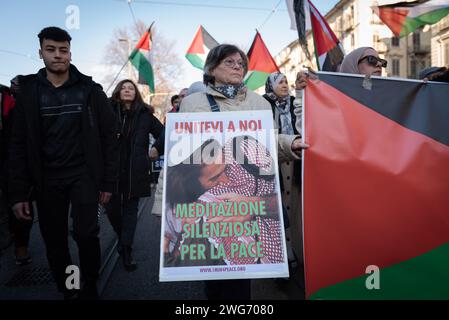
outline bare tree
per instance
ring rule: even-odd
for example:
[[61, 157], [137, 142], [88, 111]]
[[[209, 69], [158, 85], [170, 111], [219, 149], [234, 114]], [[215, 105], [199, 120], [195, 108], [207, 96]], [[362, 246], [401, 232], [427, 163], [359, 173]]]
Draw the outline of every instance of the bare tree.
[[[174, 52], [174, 42], [166, 40], [163, 35], [158, 32], [154, 25], [151, 30], [152, 36], [152, 47], [150, 51], [150, 58], [154, 73], [156, 95], [152, 96], [151, 103], [156, 109], [164, 109], [169, 103], [171, 93], [174, 92], [174, 80], [180, 77], [183, 72], [180, 59]], [[116, 68], [111, 68], [111, 72], [105, 78], [105, 83], [112, 83], [119, 69], [126, 63], [131, 52], [137, 43], [149, 26], [139, 19], [135, 26], [119, 28], [114, 31], [113, 36], [106, 48], [105, 59], [105, 63], [116, 66]], [[118, 80], [130, 77], [137, 82], [137, 72], [134, 67], [128, 67], [123, 69], [118, 78]], [[149, 90], [148, 86], [140, 86], [143, 96], [147, 97], [149, 94]], [[156, 110], [160, 114], [166, 110]], [[116, 81], [110, 91], [115, 87]]]

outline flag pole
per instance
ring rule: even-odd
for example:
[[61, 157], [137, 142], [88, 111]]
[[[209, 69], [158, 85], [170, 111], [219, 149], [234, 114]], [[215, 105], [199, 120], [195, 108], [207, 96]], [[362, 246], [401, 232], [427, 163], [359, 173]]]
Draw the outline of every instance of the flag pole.
[[127, 58], [127, 60], [123, 65], [116, 75], [114, 79], [106, 91], [106, 95], [107, 94], [117, 79], [120, 74], [123, 70], [124, 68], [128, 63], [129, 58], [128, 60]]
[[[116, 75], [114, 79], [106, 91], [106, 95], [107, 94], [117, 79], [120, 74], [123, 70], [126, 65], [128, 64], [130, 55], [129, 55], [125, 63], [124, 64], [121, 68]], [[152, 27], [155, 22], [156, 21], [153, 21], [148, 29], [148, 32], [151, 32]]]

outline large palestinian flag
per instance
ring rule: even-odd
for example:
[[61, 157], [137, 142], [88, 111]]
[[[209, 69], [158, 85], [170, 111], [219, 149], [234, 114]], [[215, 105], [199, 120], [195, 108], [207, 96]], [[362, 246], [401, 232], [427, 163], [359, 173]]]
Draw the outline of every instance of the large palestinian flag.
[[151, 31], [152, 23], [150, 28], [146, 31], [137, 44], [135, 48], [129, 57], [129, 59], [134, 66], [137, 70], [139, 74], [139, 83], [148, 85], [151, 92], [153, 93], [155, 92], [154, 81], [154, 74], [153, 69], [151, 63], [149, 59], [149, 53], [152, 47]]
[[374, 7], [373, 8], [376, 13], [379, 17], [391, 30], [396, 36], [401, 37], [405, 36], [420, 27], [426, 25], [431, 25], [437, 22], [447, 15], [449, 14], [449, 0], [417, 0], [419, 1], [407, 2], [401, 2]]
[[203, 70], [207, 55], [211, 49], [219, 44], [200, 24], [200, 26], [186, 54], [186, 57], [194, 67]]
[[249, 51], [247, 55], [249, 62], [248, 69], [248, 73], [244, 81], [246, 85], [249, 89], [254, 90], [264, 86], [269, 75], [274, 72], [279, 72], [279, 69], [264, 42], [261, 37], [260, 33], [257, 31], [254, 39]]
[[[429, 83], [374, 78], [372, 90], [362, 88], [363, 77], [319, 72], [319, 82], [311, 81], [305, 91], [305, 141], [312, 146], [304, 153], [304, 242], [307, 297], [313, 299], [449, 299], [449, 107], [449, 84]], [[365, 284], [372, 285], [370, 277], [377, 275], [366, 273], [371, 265], [379, 268], [380, 289], [369, 290]]]

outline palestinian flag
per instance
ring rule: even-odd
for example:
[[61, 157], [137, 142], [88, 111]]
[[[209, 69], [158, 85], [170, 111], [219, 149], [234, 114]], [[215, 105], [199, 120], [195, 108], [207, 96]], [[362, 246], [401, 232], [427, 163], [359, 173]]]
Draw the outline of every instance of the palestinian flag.
[[[307, 297], [313, 299], [449, 299], [449, 122], [449, 85], [440, 83], [427, 83], [386, 79], [373, 79], [372, 91], [362, 88], [363, 77], [319, 72], [319, 81], [311, 81], [305, 91], [305, 141], [312, 146], [304, 152], [303, 204], [304, 208], [304, 245]], [[375, 273], [367, 272], [371, 265], [379, 268], [379, 289], [372, 289], [371, 285], [376, 284]]]
[[407, 2], [402, 2], [374, 7], [373, 8], [376, 13], [379, 17], [391, 30], [397, 37], [402, 37], [407, 35], [423, 25], [431, 25], [437, 22], [447, 15], [449, 14], [449, 0], [417, 0], [419, 1]]
[[151, 31], [152, 23], [148, 30], [147, 30], [137, 44], [135, 48], [129, 57], [129, 59], [134, 66], [137, 70], [139, 74], [139, 83], [148, 85], [151, 93], [155, 93], [154, 80], [154, 74], [153, 69], [151, 63], [149, 59], [149, 53], [152, 47]]
[[206, 58], [210, 50], [219, 44], [201, 25], [200, 26], [186, 54], [186, 57], [194, 67], [203, 70]]
[[344, 56], [344, 51], [342, 46], [325, 19], [316, 8], [310, 0], [286, 0], [289, 13], [291, 20], [291, 27], [298, 30], [299, 43], [300, 43], [307, 57], [309, 58], [309, 52], [308, 54], [306, 31], [311, 29], [315, 48], [315, 53], [318, 69], [325, 71], [337, 71], [337, 69], [343, 60]]
[[274, 72], [279, 72], [279, 69], [261, 37], [260, 33], [257, 30], [256, 35], [250, 48], [247, 55], [249, 62], [248, 69], [248, 73], [244, 82], [250, 90], [254, 90], [264, 86], [269, 75]]

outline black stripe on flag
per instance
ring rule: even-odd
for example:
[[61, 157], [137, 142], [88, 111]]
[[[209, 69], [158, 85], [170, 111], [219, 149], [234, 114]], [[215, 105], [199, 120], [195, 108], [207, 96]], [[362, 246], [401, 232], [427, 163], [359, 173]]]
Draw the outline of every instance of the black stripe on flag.
[[408, 2], [406, 1], [402, 2], [398, 2], [390, 4], [382, 5], [378, 7], [380, 8], [398, 8], [409, 7], [413, 7], [427, 2], [431, 0], [415, 0], [417, 1]]
[[202, 33], [204, 45], [208, 48], [209, 48], [209, 50], [215, 47], [220, 44], [204, 29], [206, 28], [202, 27]]
[[355, 100], [369, 108], [407, 128], [425, 135], [448, 146], [449, 146], [449, 84], [429, 83], [395, 80], [371, 78], [372, 86], [371, 90], [364, 89], [363, 86], [364, 77], [340, 74], [335, 75], [319, 73], [319, 79], [325, 82]]

